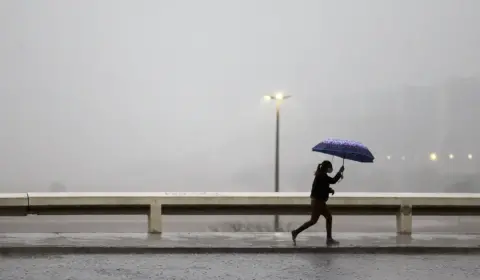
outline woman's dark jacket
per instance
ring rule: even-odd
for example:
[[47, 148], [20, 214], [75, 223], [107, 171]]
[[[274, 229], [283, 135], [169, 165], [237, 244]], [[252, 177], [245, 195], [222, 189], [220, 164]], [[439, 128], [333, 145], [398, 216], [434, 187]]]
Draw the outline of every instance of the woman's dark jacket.
[[320, 200], [327, 201], [332, 190], [330, 187], [331, 184], [333, 184], [337, 183], [340, 178], [342, 177], [342, 173], [337, 173], [334, 178], [329, 177], [326, 173], [321, 173], [317, 175], [316, 175], [313, 182], [312, 187], [310, 198], [311, 196], [311, 198]]

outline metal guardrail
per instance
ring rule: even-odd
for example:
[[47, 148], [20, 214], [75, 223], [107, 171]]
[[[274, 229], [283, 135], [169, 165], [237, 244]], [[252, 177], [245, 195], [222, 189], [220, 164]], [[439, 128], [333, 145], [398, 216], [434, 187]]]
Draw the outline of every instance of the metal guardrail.
[[[157, 193], [137, 192], [117, 193], [113, 192], [103, 193], [98, 192], [78, 193], [32, 193], [0, 194], [0, 215], [5, 216], [48, 215], [102, 215], [143, 214], [148, 215], [149, 233], [162, 233], [162, 215], [266, 215], [270, 214], [287, 215], [305, 215], [309, 213], [309, 206], [310, 202], [309, 193], [298, 193], [224, 192], [220, 193], [202, 192], [165, 192]], [[412, 234], [412, 215], [428, 215], [437, 216], [460, 215], [480, 215], [480, 194], [460, 193], [337, 193], [328, 201], [332, 212], [337, 215], [395, 215], [397, 220], [397, 232], [401, 234]]]

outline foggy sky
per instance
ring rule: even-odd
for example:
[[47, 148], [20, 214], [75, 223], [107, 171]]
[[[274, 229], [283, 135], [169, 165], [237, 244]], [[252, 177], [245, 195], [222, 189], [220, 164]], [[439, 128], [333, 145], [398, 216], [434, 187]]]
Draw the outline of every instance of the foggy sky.
[[[262, 96], [280, 90], [294, 96], [281, 106], [281, 155], [282, 189], [286, 191], [308, 190], [316, 163], [326, 157], [311, 152], [311, 147], [328, 136], [361, 140], [379, 157], [384, 157], [385, 137], [373, 137], [369, 129], [355, 129], [370, 112], [382, 110], [393, 96], [407, 92], [409, 86], [427, 87], [432, 98], [451, 80], [480, 77], [480, 1], [476, 0], [363, 0], [322, 1], [318, 0], [246, 0], [238, 1], [210, 0], [196, 1], [52, 0], [32, 1], [2, 0], [0, 8], [0, 191], [47, 190], [51, 182], [60, 182], [75, 191], [271, 191], [273, 186], [275, 107], [262, 101]], [[379, 166], [351, 164], [347, 168], [352, 174], [371, 173]], [[351, 188], [356, 185], [353, 180], [344, 182]], [[426, 128], [418, 126], [420, 135]], [[381, 125], [382, 117], [374, 117]]]

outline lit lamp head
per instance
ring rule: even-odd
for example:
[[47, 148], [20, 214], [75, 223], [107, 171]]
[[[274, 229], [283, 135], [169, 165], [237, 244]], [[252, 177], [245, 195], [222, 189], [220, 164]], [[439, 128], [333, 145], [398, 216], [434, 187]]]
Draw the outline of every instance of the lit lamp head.
[[436, 161], [437, 160], [437, 156], [436, 153], [431, 153], [429, 157], [431, 161]]
[[268, 95], [264, 96], [264, 100], [267, 101], [273, 100], [280, 101], [290, 98], [292, 96], [286, 95], [285, 95], [281, 92], [279, 92], [273, 95]]
[[284, 98], [284, 97], [283, 93], [279, 93], [275, 94], [275, 99], [278, 100], [283, 100]]
[[473, 155], [472, 154], [468, 154], [468, 159], [471, 159], [469, 160], [473, 159]]

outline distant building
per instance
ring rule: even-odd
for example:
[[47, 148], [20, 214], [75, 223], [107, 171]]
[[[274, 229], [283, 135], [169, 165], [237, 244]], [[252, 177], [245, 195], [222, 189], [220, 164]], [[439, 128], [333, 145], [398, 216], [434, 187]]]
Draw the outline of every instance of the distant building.
[[480, 139], [480, 134], [477, 128], [480, 114], [478, 107], [480, 104], [480, 81], [472, 79], [461, 79], [453, 82], [447, 85], [441, 93], [441, 98], [443, 105], [443, 112], [439, 119], [443, 125], [443, 133], [441, 139], [441, 149], [449, 152], [465, 158], [470, 153], [476, 154], [476, 148]]

